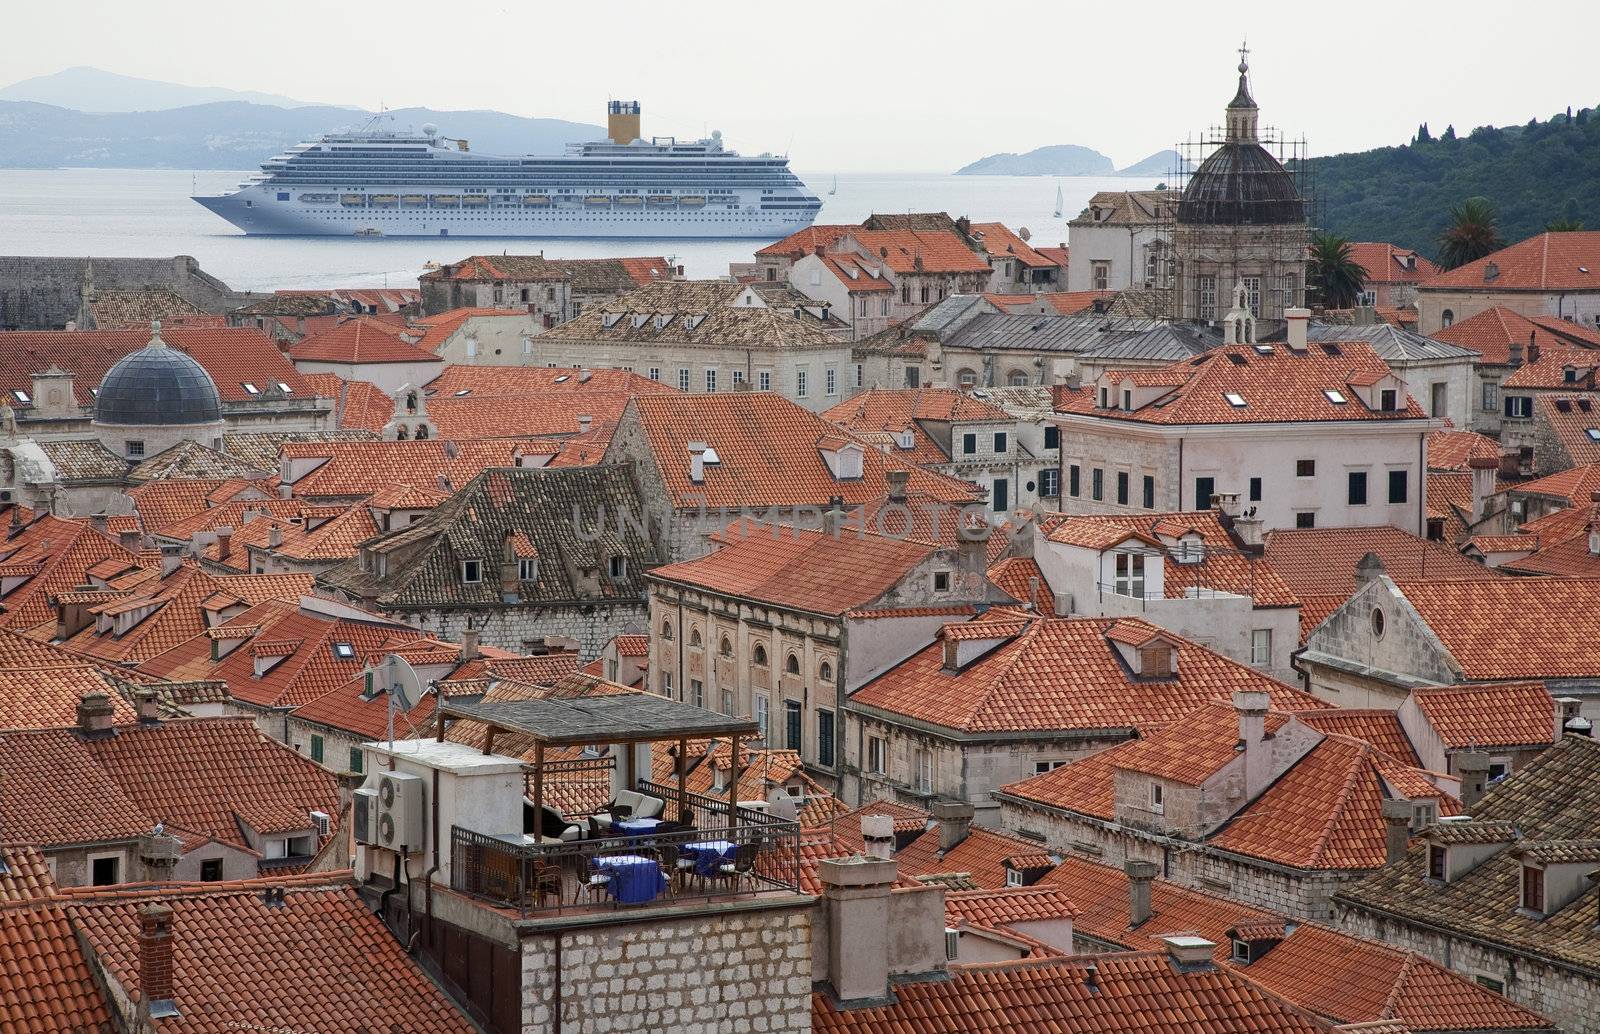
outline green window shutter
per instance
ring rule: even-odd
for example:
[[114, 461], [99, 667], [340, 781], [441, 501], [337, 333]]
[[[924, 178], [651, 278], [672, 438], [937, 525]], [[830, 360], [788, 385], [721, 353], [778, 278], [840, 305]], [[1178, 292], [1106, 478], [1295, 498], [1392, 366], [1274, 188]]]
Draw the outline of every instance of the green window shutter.
[[324, 744], [323, 737], [319, 735], [313, 735], [310, 740], [310, 747], [311, 759], [315, 762], [322, 763], [324, 755]]

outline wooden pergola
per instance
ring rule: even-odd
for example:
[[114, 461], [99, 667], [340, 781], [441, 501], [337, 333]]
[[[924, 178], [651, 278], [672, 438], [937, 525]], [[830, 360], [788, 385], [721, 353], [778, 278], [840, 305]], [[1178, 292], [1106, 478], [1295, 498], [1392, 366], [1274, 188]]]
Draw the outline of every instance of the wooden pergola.
[[[629, 747], [641, 743], [676, 741], [675, 771], [680, 813], [687, 809], [686, 772], [687, 742], [692, 739], [729, 738], [732, 752], [732, 778], [729, 786], [728, 827], [736, 826], [738, 787], [742, 773], [741, 740], [761, 737], [760, 728], [754, 720], [731, 717], [654, 694], [631, 692], [469, 703], [440, 700], [437, 711], [437, 740], [444, 741], [447, 719], [478, 721], [486, 726], [483, 754], [492, 754], [496, 733], [502, 731], [528, 737], [533, 743], [533, 804], [535, 815], [543, 815], [545, 748], [610, 744]], [[628, 749], [618, 763], [625, 764], [626, 786], [637, 784], [633, 751]]]

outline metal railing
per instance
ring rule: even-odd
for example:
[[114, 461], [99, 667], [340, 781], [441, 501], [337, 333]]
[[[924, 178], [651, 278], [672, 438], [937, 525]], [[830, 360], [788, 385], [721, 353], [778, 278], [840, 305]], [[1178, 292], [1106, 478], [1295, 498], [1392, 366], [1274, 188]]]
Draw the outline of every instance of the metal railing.
[[[520, 835], [495, 836], [452, 826], [451, 888], [523, 915], [581, 909], [641, 907], [692, 901], [700, 902], [774, 892], [798, 893], [800, 886], [799, 825], [751, 812], [763, 821], [754, 824], [718, 825], [637, 836], [617, 836], [550, 844], [525, 844]], [[604, 861], [615, 857], [636, 876], [624, 887], [619, 871]], [[644, 880], [637, 879], [642, 865]]]
[[639, 792], [661, 798], [666, 803], [661, 818], [692, 824], [701, 829], [718, 829], [733, 825], [760, 826], [783, 821], [764, 812], [731, 804], [729, 801], [686, 791], [681, 796], [675, 785], [641, 779], [638, 783]]

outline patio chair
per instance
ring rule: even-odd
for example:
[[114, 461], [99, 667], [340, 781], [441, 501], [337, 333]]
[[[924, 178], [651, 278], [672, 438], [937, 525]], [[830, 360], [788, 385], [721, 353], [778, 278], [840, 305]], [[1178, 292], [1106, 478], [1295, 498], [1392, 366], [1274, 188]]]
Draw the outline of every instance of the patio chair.
[[605, 897], [611, 897], [610, 893], [611, 875], [596, 865], [591, 858], [585, 879], [581, 880], [574, 897], [574, 905], [587, 894], [593, 903], [602, 903]]
[[733, 860], [724, 862], [714, 870], [710, 878], [715, 882], [731, 884], [731, 890], [737, 892], [741, 883], [754, 871], [760, 846], [751, 842], [736, 846]]
[[663, 874], [668, 878], [670, 891], [677, 893], [683, 889], [689, 876], [693, 875], [695, 861], [682, 855], [677, 844], [671, 843], [660, 843], [653, 850], [659, 861]]
[[529, 903], [542, 908], [547, 897], [553, 897], [559, 907], [562, 896], [562, 880], [559, 866], [533, 859], [529, 859], [524, 874], [524, 894]]

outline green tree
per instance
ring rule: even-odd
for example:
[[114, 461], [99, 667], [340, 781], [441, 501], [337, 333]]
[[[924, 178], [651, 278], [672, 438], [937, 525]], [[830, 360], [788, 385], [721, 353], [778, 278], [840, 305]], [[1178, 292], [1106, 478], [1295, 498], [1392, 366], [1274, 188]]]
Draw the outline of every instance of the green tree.
[[1419, 144], [1430, 142], [1433, 140], [1426, 121], [1420, 125], [1414, 142]]
[[1312, 237], [1306, 275], [1307, 292], [1325, 307], [1333, 309], [1351, 308], [1358, 302], [1369, 272], [1353, 258], [1351, 241], [1343, 237], [1326, 233], [1318, 233]]
[[1584, 222], [1579, 218], [1565, 215], [1548, 222], [1545, 226], [1546, 232], [1575, 232], [1584, 230]]
[[1498, 230], [1498, 215], [1488, 199], [1483, 197], [1471, 197], [1449, 208], [1449, 222], [1440, 238], [1439, 265], [1447, 271], [1478, 259], [1502, 247], [1503, 243]]

